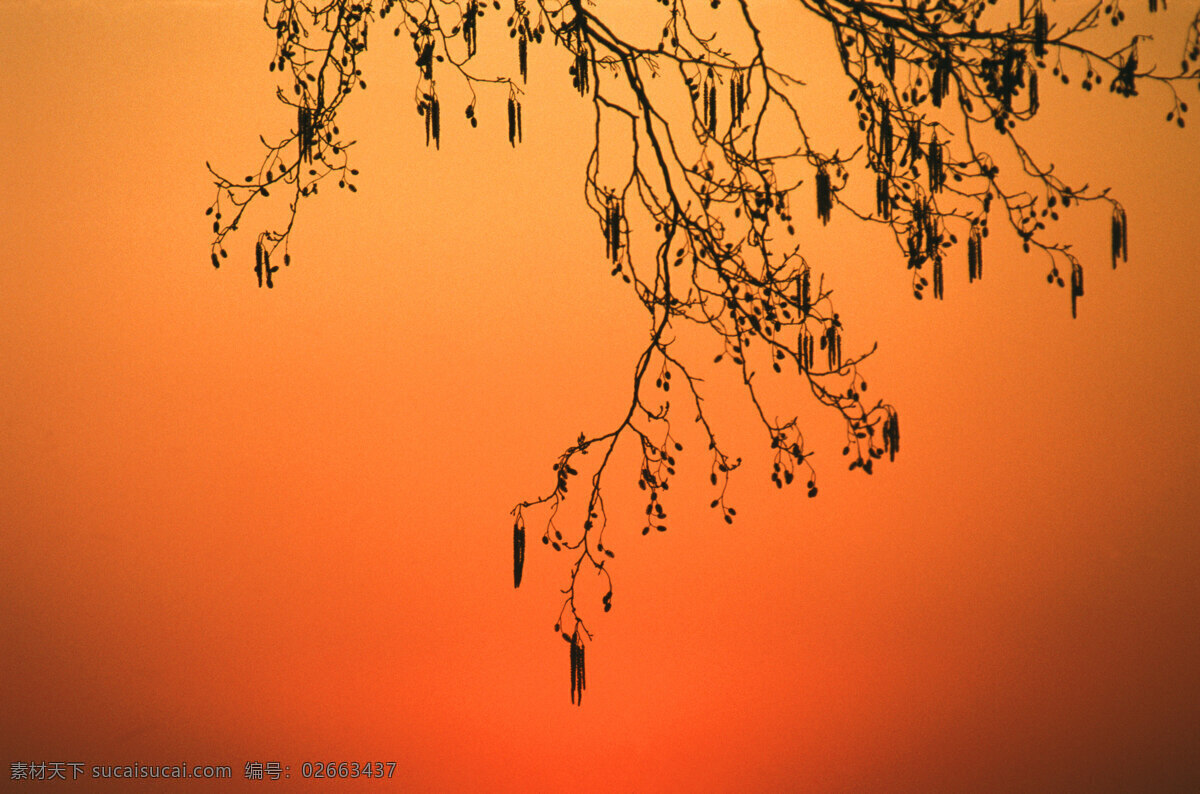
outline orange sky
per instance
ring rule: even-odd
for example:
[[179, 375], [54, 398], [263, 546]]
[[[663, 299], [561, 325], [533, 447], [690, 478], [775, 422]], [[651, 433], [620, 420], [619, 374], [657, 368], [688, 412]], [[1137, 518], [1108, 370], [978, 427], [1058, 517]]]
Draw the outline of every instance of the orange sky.
[[947, 275], [946, 302], [912, 301], [903, 264], [890, 242], [837, 216], [826, 229], [804, 218], [805, 256], [833, 281], [850, 349], [881, 343], [865, 376], [903, 414], [904, 452], [870, 478], [843, 469], [839, 426], [793, 387], [821, 479], [819, 499], [770, 485], [769, 452], [740, 401], [719, 402], [729, 448], [748, 462], [729, 490], [739, 521], [729, 528], [708, 508], [707, 459], [681, 455], [669, 533], [641, 538], [633, 458], [617, 456], [611, 476], [614, 611], [593, 621], [584, 708], [570, 705], [567, 648], [552, 630], [567, 567], [531, 535], [523, 588], [512, 590], [510, 506], [549, 488], [552, 461], [581, 430], [603, 431], [620, 418], [647, 322], [632, 296], [608, 274], [602, 241], [581, 200], [588, 117], [555, 60], [536, 53], [521, 148], [512, 151], [493, 119], [474, 132], [449, 113], [441, 153], [428, 151], [411, 100], [411, 52], [386, 40], [364, 62], [370, 86], [343, 118], [361, 174], [357, 196], [332, 192], [302, 208], [290, 267], [271, 293], [254, 288], [252, 232], [243, 232], [220, 272], [208, 266], [209, 160], [235, 173], [255, 161], [257, 135], [286, 125], [266, 67], [272, 41], [255, 2], [4, 3], [0, 195], [0, 451], [0, 694], [4, 780], [13, 761], [230, 764], [239, 780], [247, 760], [289, 763], [294, 789], [305, 760], [396, 761], [395, 790], [1193, 790], [1200, 786], [1200, 487], [1198, 480], [1200, 138], [1163, 123], [1167, 100], [1157, 94], [1126, 102], [1046, 89], [1037, 146], [1071, 181], [1110, 185], [1130, 212], [1130, 263], [1107, 268], [1107, 215], [1085, 209], [1064, 225], [1089, 273], [1077, 321], [1064, 292], [1045, 287], [1043, 266], [998, 240], [989, 250], [984, 281], [967, 287], [965, 262]]

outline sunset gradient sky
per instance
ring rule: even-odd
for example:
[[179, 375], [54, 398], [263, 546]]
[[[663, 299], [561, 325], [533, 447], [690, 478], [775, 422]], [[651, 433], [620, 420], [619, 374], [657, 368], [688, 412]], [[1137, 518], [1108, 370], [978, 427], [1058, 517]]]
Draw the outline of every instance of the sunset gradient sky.
[[[541, 545], [534, 513], [523, 587], [512, 590], [510, 508], [551, 488], [553, 460], [583, 430], [604, 432], [621, 418], [649, 322], [627, 287], [609, 276], [602, 239], [582, 200], [589, 117], [557, 53], [534, 51], [521, 147], [507, 145], [500, 97], [480, 100], [480, 129], [447, 112], [441, 151], [428, 150], [412, 101], [412, 48], [381, 35], [363, 62], [370, 89], [349, 99], [342, 122], [361, 172], [356, 195], [331, 190], [301, 208], [289, 267], [271, 293], [254, 286], [253, 233], [274, 218], [252, 215], [220, 271], [209, 266], [209, 161], [236, 174], [258, 165], [258, 134], [278, 135], [290, 124], [267, 67], [273, 41], [256, 1], [1, 2], [0, 135], [7, 151], [0, 177], [0, 714], [0, 780], [14, 761], [230, 764], [238, 781], [247, 760], [289, 763], [292, 780], [245, 787], [297, 789], [303, 761], [396, 761], [391, 791], [605, 791], [1192, 791], [1200, 789], [1200, 172], [1200, 131], [1164, 123], [1170, 99], [1156, 90], [1132, 101], [1048, 85], [1032, 142], [1066, 180], [1111, 186], [1130, 214], [1129, 263], [1108, 268], [1108, 214], [1098, 205], [1071, 214], [1058, 229], [1088, 269], [1078, 318], [1012, 236], [989, 240], [985, 279], [968, 287], [964, 254], [950, 260], [945, 302], [915, 301], [895, 243], [843, 215], [822, 228], [808, 203], [796, 210], [805, 257], [832, 283], [852, 351], [880, 345], [864, 369], [871, 386], [903, 415], [903, 453], [870, 477], [844, 470], [841, 426], [794, 381], [779, 413], [800, 412], [821, 481], [818, 499], [769, 483], [770, 449], [737, 391], [713, 368], [713, 417], [744, 466], [731, 481], [732, 528], [709, 509], [708, 458], [686, 427], [668, 533], [641, 537], [634, 451], [617, 454], [610, 479], [613, 612], [593, 619], [584, 707], [570, 705], [567, 647], [553, 631], [568, 562]], [[807, 73], [814, 113], [850, 113], [841, 84]], [[1195, 3], [1178, 2], [1152, 28], [1174, 53]], [[313, 790], [354, 787], [323, 780]]]

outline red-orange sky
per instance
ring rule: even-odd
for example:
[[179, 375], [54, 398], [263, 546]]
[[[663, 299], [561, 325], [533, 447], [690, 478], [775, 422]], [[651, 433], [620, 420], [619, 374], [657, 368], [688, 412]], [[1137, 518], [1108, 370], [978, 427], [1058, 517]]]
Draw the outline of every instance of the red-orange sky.
[[[552, 630], [567, 563], [540, 544], [533, 514], [523, 587], [512, 590], [510, 507], [551, 487], [551, 463], [582, 430], [603, 432], [621, 417], [648, 321], [627, 287], [609, 276], [601, 238], [581, 199], [588, 117], [558, 60], [535, 53], [521, 147], [512, 150], [494, 119], [476, 131], [448, 112], [441, 152], [428, 151], [412, 101], [412, 49], [381, 37], [364, 62], [371, 88], [348, 103], [343, 125], [357, 141], [358, 195], [335, 191], [301, 208], [290, 266], [270, 293], [254, 287], [252, 219], [219, 272], [208, 264], [209, 161], [234, 173], [257, 164], [257, 135], [286, 128], [267, 66], [273, 41], [256, 2], [4, 2], [0, 59], [0, 252], [0, 706], [5, 784], [13, 762], [230, 764], [238, 780], [248, 760], [290, 764], [292, 780], [257, 788], [300, 788], [303, 761], [396, 761], [392, 790], [1194, 791], [1200, 788], [1200, 333], [1200, 136], [1164, 123], [1170, 99], [1155, 90], [1129, 102], [1046, 88], [1034, 145], [1069, 180], [1110, 186], [1130, 213], [1130, 262], [1108, 269], [1108, 215], [1084, 208], [1060, 229], [1089, 269], [1079, 318], [1012, 239], [991, 244], [984, 281], [967, 286], [965, 262], [948, 272], [945, 302], [912, 301], [904, 265], [892, 242], [839, 216], [825, 229], [802, 214], [806, 257], [832, 281], [851, 348], [881, 347], [863, 371], [903, 416], [903, 454], [870, 477], [845, 471], [839, 424], [796, 384], [791, 393], [816, 454], [821, 496], [771, 486], [769, 449], [734, 391], [713, 407], [732, 451], [748, 462], [731, 482], [732, 528], [708, 509], [707, 458], [681, 454], [669, 532], [639, 535], [635, 457], [617, 455], [611, 480], [614, 610], [593, 621], [584, 707], [570, 704], [567, 647]], [[844, 113], [843, 95], [809, 73], [813, 106]], [[1181, 36], [1190, 3], [1179, 2], [1154, 32]]]

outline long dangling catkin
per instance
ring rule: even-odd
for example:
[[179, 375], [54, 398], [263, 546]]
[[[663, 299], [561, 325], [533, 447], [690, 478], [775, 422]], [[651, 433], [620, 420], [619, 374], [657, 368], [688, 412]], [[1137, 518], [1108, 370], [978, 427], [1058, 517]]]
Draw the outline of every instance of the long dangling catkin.
[[577, 627], [571, 641], [570, 657], [571, 665], [571, 696], [573, 704], [582, 705], [582, 693], [586, 687], [585, 664], [584, 648]]
[[256, 244], [256, 262], [255, 271], [258, 281], [258, 286], [261, 288], [264, 282], [263, 261], [264, 255], [264, 248], [260, 239]]
[[798, 358], [799, 368], [801, 373], [807, 372], [811, 370], [813, 361], [813, 337], [806, 325], [801, 325], [798, 340]]
[[881, 158], [888, 171], [892, 169], [894, 156], [893, 145], [893, 128], [889, 104], [885, 103], [882, 108], [879, 129], [879, 143]]
[[709, 133], [715, 135], [717, 128], [717, 89], [714, 81], [709, 87], [709, 99], [708, 104], [709, 110], [708, 127]]
[[926, 153], [926, 161], [928, 172], [928, 179], [931, 192], [940, 192], [944, 182], [942, 150], [935, 130]]
[[433, 56], [434, 45], [431, 38], [422, 45], [419, 54], [417, 65], [422, 67], [424, 80], [432, 80]]
[[519, 138], [518, 129], [518, 123], [519, 105], [514, 97], [510, 96], [508, 99], [507, 111], [508, 125], [508, 137], [510, 145], [514, 147]]
[[883, 424], [883, 438], [884, 448], [889, 454], [889, 460], [894, 461], [896, 453], [899, 451], [899, 439], [898, 416], [894, 409], [887, 407], [887, 415]]
[[525, 549], [525, 531], [523, 526], [519, 522], [514, 524], [513, 535], [514, 588], [519, 588], [522, 580]]
[[1072, 316], [1074, 319], [1077, 315], [1077, 299], [1083, 296], [1083, 273], [1081, 265], [1077, 262], [1072, 262], [1071, 287], [1071, 298]]
[[941, 300], [944, 296], [944, 278], [942, 258], [938, 252], [933, 258], [933, 294], [935, 299]]
[[973, 281], [982, 277], [982, 237], [980, 225], [976, 222], [972, 221], [968, 242], [969, 281]]
[[614, 195], [609, 195], [606, 199], [605, 237], [607, 254], [613, 262], [619, 261], [621, 250], [621, 223], [623, 215], [622, 201]]
[[477, 4], [476, 0], [470, 0], [467, 5], [466, 10], [463, 17], [462, 30], [464, 40], [467, 46], [468, 57], [474, 56], [477, 50], [477, 25], [476, 20]]
[[581, 96], [586, 96], [588, 92], [588, 82], [589, 78], [588, 69], [590, 61], [586, 44], [586, 34], [584, 24], [581, 19], [577, 35], [577, 50], [574, 61], [576, 85]]
[[299, 149], [299, 156], [301, 161], [307, 162], [311, 162], [312, 156], [311, 150], [312, 142], [312, 115], [310, 109], [302, 105], [298, 109], [298, 132], [297, 136]]
[[935, 107], [941, 107], [943, 98], [948, 94], [951, 64], [949, 56], [945, 54], [940, 54], [935, 58], [934, 71], [932, 77], [930, 89], [930, 96]]
[[885, 220], [890, 220], [891, 216], [891, 203], [888, 180], [886, 176], [881, 174], [877, 176], [877, 187], [876, 191], [877, 209], [878, 214]]
[[1114, 203], [1111, 228], [1111, 240], [1112, 268], [1116, 268], [1118, 259], [1127, 262], [1127, 220], [1125, 211], [1121, 205]]
[[832, 208], [832, 191], [830, 177], [824, 165], [818, 168], [816, 180], [816, 190], [817, 212], [823, 223], [828, 224]]
[[1016, 91], [1018, 80], [1017, 57], [1017, 50], [1009, 44], [1004, 49], [1002, 54], [1001, 95], [1006, 110], [1012, 111], [1012, 98]]
[[922, 156], [920, 145], [920, 122], [915, 120], [909, 130], [906, 155], [909, 162], [915, 164], [917, 160]]
[[837, 327], [831, 323], [827, 328], [825, 332], [826, 345], [829, 369], [833, 372], [841, 369], [841, 358], [840, 337]]
[[1048, 29], [1048, 23], [1047, 16], [1040, 1], [1034, 16], [1034, 45], [1033, 50], [1036, 57], [1043, 57], [1047, 54], [1046, 44]]
[[435, 95], [431, 102], [432, 132], [432, 136], [435, 144], [435, 148], [440, 149], [440, 103]]
[[577, 680], [578, 658], [577, 650], [574, 639], [571, 640], [569, 653], [570, 661], [570, 674], [571, 700], [573, 704], [577, 702], [576, 695]]
[[613, 223], [613, 209], [611, 196], [605, 194], [604, 218], [602, 226], [602, 230], [605, 238], [606, 250], [606, 257], [612, 260], [614, 257], [612, 227]]
[[939, 240], [937, 233], [936, 219], [932, 213], [926, 211], [923, 220], [923, 232], [925, 247], [926, 257], [932, 259], [940, 256], [940, 251], [938, 246]]
[[743, 110], [745, 101], [744, 94], [744, 79], [742, 73], [735, 69], [732, 74], [730, 84], [731, 127], [736, 127], [741, 124]]

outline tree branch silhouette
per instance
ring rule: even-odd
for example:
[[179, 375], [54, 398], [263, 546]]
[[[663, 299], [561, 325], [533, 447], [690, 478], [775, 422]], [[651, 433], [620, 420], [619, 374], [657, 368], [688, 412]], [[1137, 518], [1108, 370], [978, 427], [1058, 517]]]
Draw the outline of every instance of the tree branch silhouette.
[[[1028, 149], [1021, 133], [1040, 108], [1039, 81], [1083, 75], [1078, 86], [1131, 97], [1153, 88], [1171, 104], [1166, 120], [1183, 128], [1188, 111], [1179, 87], [1200, 81], [1200, 11], [1186, 24], [1179, 72], [1147, 67], [1140, 55], [1144, 35], [1107, 52], [1085, 43], [1090, 31], [1127, 24], [1119, 3], [1097, 3], [1071, 19], [1053, 15], [1041, 0], [996, 5], [995, 0], [798, 0], [797, 6], [828, 30], [840, 77], [848, 79], [859, 136], [838, 146], [809, 132], [801, 98], [804, 83], [769, 45], [748, 0], [657, 0], [634, 18], [587, 0], [507, 0], [501, 2], [266, 0], [263, 20], [277, 35], [270, 69], [283, 75], [277, 98], [296, 116], [296, 128], [266, 148], [260, 167], [240, 181], [214, 174], [212, 265], [219, 267], [248, 208], [276, 192], [287, 197], [288, 223], [256, 237], [255, 273], [259, 286], [273, 287], [279, 264], [290, 265], [289, 242], [301, 201], [329, 184], [356, 191], [350, 149], [336, 122], [345, 99], [367, 88], [357, 60], [368, 48], [368, 31], [383, 26], [414, 49], [414, 104], [424, 126], [426, 144], [440, 149], [446, 128], [438, 82], [458, 81], [469, 90], [466, 121], [477, 127], [477, 102], [505, 102], [509, 144], [521, 143], [530, 45], [563, 49], [573, 87], [595, 109], [591, 153], [585, 172], [586, 202], [596, 217], [613, 276], [629, 285], [648, 313], [648, 341], [635, 362], [624, 414], [612, 427], [579, 437], [558, 456], [550, 489], [513, 507], [514, 586], [522, 582], [528, 512], [544, 514], [543, 543], [569, 556], [569, 578], [555, 629], [571, 647], [571, 701], [582, 702], [585, 643], [593, 638], [576, 604], [576, 583], [586, 570], [608, 583], [602, 609], [611, 609], [612, 583], [603, 487], [614, 451], [624, 441], [641, 448], [638, 486], [646, 495], [644, 535], [668, 529], [665, 500], [682, 449], [671, 422], [693, 415], [707, 442], [713, 508], [732, 524], [737, 512], [726, 500], [729, 478], [742, 462], [724, 447], [705, 408], [704, 364], [677, 352], [677, 332], [695, 325], [713, 335], [716, 363], [734, 366], [773, 458], [772, 480], [778, 488], [803, 480], [808, 497], [817, 496], [817, 476], [797, 418], [778, 419], [760, 387], [764, 372], [800, 378], [845, 427], [848, 468], [872, 474], [874, 462], [899, 451], [899, 418], [894, 406], [871, 398], [860, 366], [876, 349], [843, 353], [844, 328], [825, 282], [794, 245], [793, 205], [813, 200], [823, 226], [837, 213], [889, 228], [910, 275], [913, 298], [944, 298], [946, 266], [963, 240], [969, 282], [983, 277], [985, 241], [997, 223], [1014, 231], [1025, 251], [1043, 259], [1049, 284], [1068, 289], [1073, 317], [1083, 290], [1083, 267], [1069, 244], [1050, 237], [1047, 226], [1066, 208], [1100, 202], [1109, 207], [1112, 267], [1127, 258], [1127, 213], [1107, 191], [1068, 184]], [[488, 76], [477, 64], [483, 18], [503, 12], [516, 61], [513, 76]], [[582, 476], [588, 514], [578, 528], [557, 525], [570, 487]]]

